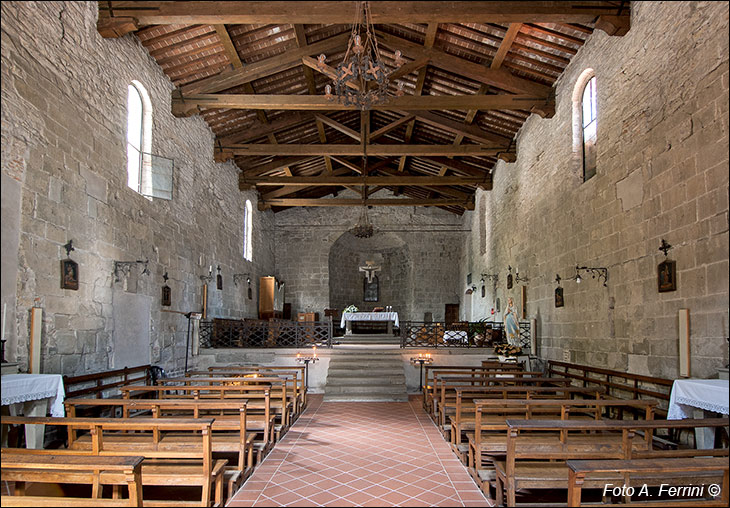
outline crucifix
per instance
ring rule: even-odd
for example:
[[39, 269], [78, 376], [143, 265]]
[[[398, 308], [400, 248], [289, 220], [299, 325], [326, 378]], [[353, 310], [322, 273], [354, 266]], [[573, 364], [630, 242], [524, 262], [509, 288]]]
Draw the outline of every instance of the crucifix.
[[366, 261], [364, 266], [359, 266], [359, 271], [366, 273], [368, 283], [372, 283], [372, 281], [376, 271], [378, 271], [382, 268], [380, 266], [374, 265], [372, 261]]

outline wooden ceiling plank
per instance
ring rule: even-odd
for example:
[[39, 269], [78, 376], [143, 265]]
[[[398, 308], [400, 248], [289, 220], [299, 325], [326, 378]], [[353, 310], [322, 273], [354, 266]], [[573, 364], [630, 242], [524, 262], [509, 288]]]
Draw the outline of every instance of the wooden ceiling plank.
[[504, 145], [505, 147], [509, 146], [511, 140], [507, 137], [485, 131], [476, 126], [463, 123], [452, 120], [428, 111], [420, 110], [412, 111], [418, 120], [446, 131], [472, 139], [478, 142], [493, 144], [495, 143]]
[[[137, 26], [163, 24], [287, 24], [291, 23], [312, 24], [351, 24], [356, 8], [356, 2], [338, 2], [336, 9], [327, 2], [302, 1], [298, 2], [240, 2], [236, 1], [216, 2], [214, 10], [207, 1], [176, 1], [162, 2], [156, 1], [118, 2], [99, 2], [99, 20], [108, 22], [118, 17], [135, 20]], [[373, 23], [379, 24], [422, 23], [459, 23], [466, 19], [476, 23], [542, 22], [547, 23], [591, 23], [600, 15], [628, 18], [630, 11], [624, 6], [622, 11], [616, 2], [533, 1], [453, 2], [414, 2], [380, 1], [371, 3], [371, 15]]]
[[[185, 96], [173, 96], [172, 111], [175, 116], [189, 116], [199, 112], [200, 108], [217, 109], [253, 109], [330, 111], [339, 110], [358, 110], [357, 106], [347, 106], [333, 101], [329, 101], [323, 96], [294, 95], [238, 94], [198, 94]], [[498, 95], [434, 96], [409, 96], [391, 97], [386, 103], [373, 105], [371, 110], [468, 110], [472, 109], [487, 110], [519, 110], [535, 112], [549, 118], [554, 114], [554, 97], [543, 97], [532, 95], [520, 95], [502, 94]]]
[[312, 207], [373, 206], [460, 206], [470, 210], [474, 210], [474, 202], [470, 199], [414, 199], [388, 198], [368, 199], [364, 200], [361, 198], [352, 199], [348, 198], [335, 198], [331, 199], [319, 198], [277, 198], [279, 199], [259, 200], [258, 206], [260, 210], [267, 209], [274, 206], [307, 206]]
[[302, 48], [291, 50], [279, 55], [255, 62], [241, 68], [223, 72], [218, 75], [181, 87], [184, 93], [209, 93], [221, 91], [295, 67], [301, 64], [302, 58], [309, 55], [333, 50], [346, 45], [350, 35], [349, 33], [344, 33]]

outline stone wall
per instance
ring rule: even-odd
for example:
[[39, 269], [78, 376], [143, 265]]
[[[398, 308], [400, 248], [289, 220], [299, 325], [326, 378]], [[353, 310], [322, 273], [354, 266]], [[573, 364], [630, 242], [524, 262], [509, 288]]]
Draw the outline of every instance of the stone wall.
[[[445, 303], [459, 303], [459, 294], [465, 291], [458, 273], [465, 233], [459, 216], [439, 209], [406, 207], [375, 207], [369, 210], [369, 216], [376, 229], [375, 236], [366, 240], [359, 240], [346, 232], [357, 223], [361, 211], [356, 208], [343, 207], [339, 208], [301, 208], [285, 210], [276, 214], [276, 265], [282, 280], [286, 282], [286, 301], [292, 303], [293, 312], [319, 312], [321, 317], [325, 308], [335, 308], [340, 311], [350, 303], [370, 310], [374, 306], [392, 305], [400, 314], [400, 319], [422, 321], [425, 312], [432, 312], [434, 320], [443, 320]], [[357, 270], [367, 260], [374, 260], [384, 268], [379, 272], [381, 297], [378, 303], [362, 302], [362, 273]], [[382, 197], [391, 196], [385, 190]]]
[[[520, 305], [520, 283], [508, 292], [505, 282], [509, 264], [527, 278], [527, 315], [537, 319], [540, 356], [561, 360], [566, 349], [572, 362], [671, 378], [678, 377], [678, 310], [690, 309], [692, 376], [709, 377], [728, 362], [728, 4], [717, 2], [632, 2], [632, 28], [625, 37], [610, 37], [597, 30], [572, 61], [556, 85], [557, 110], [553, 119], [529, 118], [519, 133], [517, 163], [497, 165], [492, 192], [478, 192], [476, 211], [465, 214], [465, 224], [473, 230], [465, 249], [461, 273], [499, 273], [496, 293], [488, 282], [486, 298], [474, 297], [473, 317], [487, 317], [499, 296], [503, 312], [508, 295]], [[598, 100], [598, 174], [584, 183], [573, 141], [572, 97], [576, 82], [588, 67], [596, 71]], [[663, 238], [673, 246], [668, 257], [677, 263], [677, 291], [661, 293], [657, 291], [657, 266], [665, 257], [658, 249]], [[589, 277], [579, 286], [572, 280], [577, 265], [609, 268], [608, 288]], [[555, 274], [563, 277], [565, 307], [554, 308]]]
[[[234, 285], [233, 273], [250, 274], [252, 279], [274, 271], [273, 214], [254, 211], [254, 262], [243, 261], [242, 245], [244, 200], [256, 200], [255, 194], [238, 192], [236, 166], [213, 163], [213, 135], [201, 117], [178, 119], [170, 114], [171, 83], [134, 36], [103, 40], [96, 31], [97, 2], [2, 2], [2, 162], [3, 202], [2, 302], [8, 304], [8, 360], [19, 360], [23, 369], [28, 360], [29, 310], [34, 304], [44, 308], [41, 371], [71, 374], [125, 367], [118, 362], [156, 363], [173, 372], [184, 364], [187, 322], [183, 315], [164, 311], [200, 311], [202, 307], [202, 276], [219, 265], [225, 282], [221, 291], [211, 284], [208, 299], [210, 317], [257, 316], [257, 291], [249, 301], [244, 284]], [[134, 79], [144, 84], [151, 98], [153, 111], [152, 152], [175, 160], [173, 200], [146, 199], [126, 186], [126, 117], [127, 85]], [[60, 289], [59, 261], [67, 256], [62, 246], [73, 239], [72, 259], [79, 263], [80, 281], [78, 291]], [[116, 281], [113, 261], [148, 260], [150, 275], [133, 266], [130, 276]], [[172, 307], [161, 308], [160, 295], [165, 271], [172, 289]], [[18, 204], [6, 200], [6, 182]]]

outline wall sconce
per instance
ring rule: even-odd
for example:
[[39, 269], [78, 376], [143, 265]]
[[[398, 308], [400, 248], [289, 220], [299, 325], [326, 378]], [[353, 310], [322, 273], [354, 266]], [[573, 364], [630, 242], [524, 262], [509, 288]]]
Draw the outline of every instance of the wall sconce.
[[245, 282], [249, 287], [251, 283], [251, 278], [249, 273], [236, 273], [238, 274], [233, 274], [233, 277], [234, 285], [238, 286], [240, 283]]
[[529, 278], [525, 277], [520, 277], [518, 270], [519, 269], [516, 269], [515, 276], [515, 282], [518, 283], [522, 282], [525, 283], [529, 282]]
[[580, 275], [581, 271], [591, 274], [592, 278], [598, 278], [599, 282], [603, 277], [603, 286], [607, 287], [608, 272], [606, 267], [588, 267], [584, 266], [582, 267], [576, 266], [576, 273], [574, 277], [575, 282], [579, 284], [582, 282], [582, 278]]
[[498, 281], [498, 274], [494, 274], [482, 273], [481, 276], [481, 282], [484, 284], [486, 280], [490, 280], [492, 281], [494, 285], [496, 285]]
[[115, 282], [120, 282], [121, 278], [119, 277], [122, 276], [127, 277], [130, 273], [131, 267], [135, 265], [140, 264], [144, 265], [143, 269], [141, 273], [143, 275], [149, 274], [150, 272], [148, 268], [149, 259], [144, 261], [140, 260], [132, 261], [114, 261], [114, 270]]
[[206, 283], [206, 284], [212, 281], [212, 265], [210, 265], [208, 275], [202, 275], [200, 276], [200, 280]]

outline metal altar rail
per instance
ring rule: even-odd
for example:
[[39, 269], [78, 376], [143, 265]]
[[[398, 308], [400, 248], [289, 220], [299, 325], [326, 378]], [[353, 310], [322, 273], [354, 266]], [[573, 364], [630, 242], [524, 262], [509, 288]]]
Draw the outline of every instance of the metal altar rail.
[[214, 319], [210, 321], [201, 321], [199, 335], [201, 348], [294, 348], [315, 346], [332, 348], [333, 325], [331, 321], [305, 322], [299, 322], [284, 320], [246, 320]]
[[[500, 343], [506, 342], [503, 322], [457, 322], [446, 325], [442, 323], [430, 323], [410, 321], [401, 321], [400, 326], [401, 347], [487, 347]], [[531, 343], [529, 322], [519, 322], [520, 344], [524, 351], [529, 351]]]

